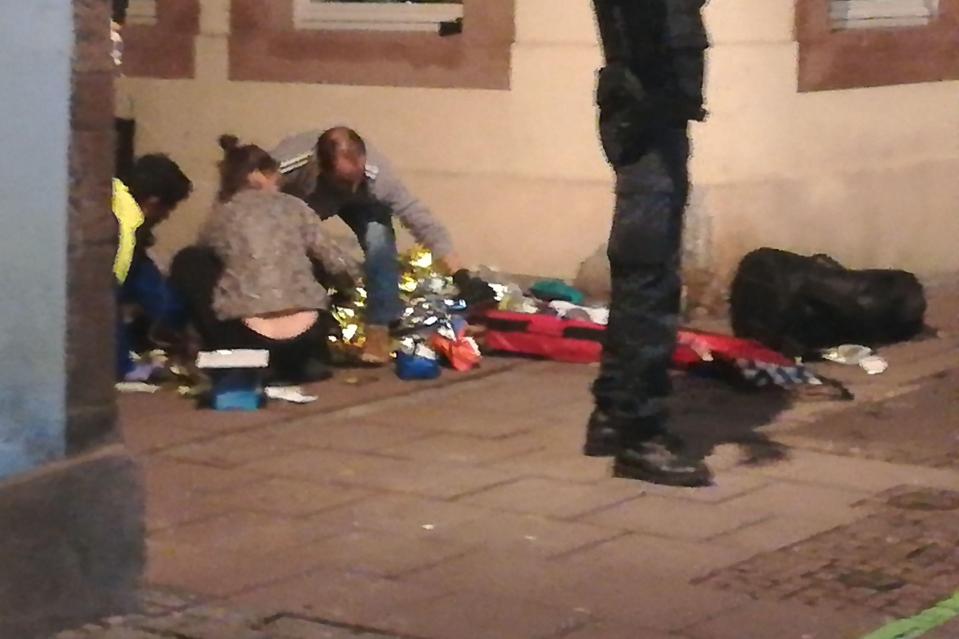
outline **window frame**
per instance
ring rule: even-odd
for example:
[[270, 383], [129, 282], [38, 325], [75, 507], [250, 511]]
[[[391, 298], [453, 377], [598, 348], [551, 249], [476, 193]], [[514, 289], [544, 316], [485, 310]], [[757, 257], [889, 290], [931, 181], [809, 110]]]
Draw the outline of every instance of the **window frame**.
[[830, 0], [796, 0], [796, 37], [799, 49], [798, 90], [804, 92], [872, 87], [959, 79], [959, 55], [955, 52], [959, 41], [959, 0], [940, 0], [939, 15], [929, 25], [909, 27], [835, 30], [830, 17]]
[[358, 31], [297, 29], [294, 18], [295, 0], [231, 0], [230, 80], [402, 87], [509, 89], [512, 49], [515, 38], [515, 0], [463, 0], [463, 32], [446, 36], [430, 32]]
[[156, 0], [156, 22], [151, 24], [130, 23], [124, 26], [123, 33], [124, 47], [121, 71], [125, 76], [161, 79], [189, 79], [195, 77], [195, 57], [196, 37], [199, 33], [200, 17], [200, 0]]

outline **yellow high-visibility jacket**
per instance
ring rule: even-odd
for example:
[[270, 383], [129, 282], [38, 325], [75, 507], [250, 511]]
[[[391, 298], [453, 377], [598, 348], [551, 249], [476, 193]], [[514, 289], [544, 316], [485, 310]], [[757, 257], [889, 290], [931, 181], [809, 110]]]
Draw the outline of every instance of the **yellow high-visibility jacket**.
[[118, 179], [113, 179], [112, 211], [117, 220], [119, 228], [118, 246], [114, 264], [114, 273], [118, 283], [122, 284], [126, 279], [130, 270], [136, 245], [136, 231], [144, 222], [144, 216], [140, 207], [130, 193], [128, 187]]

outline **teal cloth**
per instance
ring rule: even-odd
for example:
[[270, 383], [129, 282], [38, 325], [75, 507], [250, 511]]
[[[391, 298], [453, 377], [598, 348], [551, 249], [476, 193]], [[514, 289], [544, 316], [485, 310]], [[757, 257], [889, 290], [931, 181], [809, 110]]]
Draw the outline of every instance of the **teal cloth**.
[[564, 301], [581, 306], [585, 300], [584, 294], [579, 290], [560, 280], [542, 280], [533, 285], [529, 291], [537, 298], [547, 301]]

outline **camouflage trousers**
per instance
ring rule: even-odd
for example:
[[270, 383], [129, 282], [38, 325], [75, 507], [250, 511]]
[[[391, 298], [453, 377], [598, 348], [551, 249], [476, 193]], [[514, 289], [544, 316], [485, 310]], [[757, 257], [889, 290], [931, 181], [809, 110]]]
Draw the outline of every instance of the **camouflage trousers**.
[[685, 127], [658, 131], [637, 160], [616, 170], [616, 203], [608, 250], [611, 265], [612, 291], [610, 314], [600, 372], [592, 388], [597, 407], [633, 429], [637, 438], [650, 437], [663, 431], [666, 414], [665, 401], [671, 391], [668, 369], [676, 344], [681, 298], [680, 262], [683, 220], [689, 189], [688, 176], [689, 142]]

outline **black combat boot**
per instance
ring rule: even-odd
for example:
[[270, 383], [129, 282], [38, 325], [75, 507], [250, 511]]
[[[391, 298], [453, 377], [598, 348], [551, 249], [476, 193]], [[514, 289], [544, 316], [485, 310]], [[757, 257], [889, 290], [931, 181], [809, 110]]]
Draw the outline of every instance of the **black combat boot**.
[[663, 485], [689, 487], [709, 486], [712, 482], [712, 474], [703, 461], [685, 454], [681, 442], [674, 436], [663, 433], [649, 436], [648, 432], [634, 430], [631, 434], [625, 432], [622, 446], [615, 459], [613, 473], [616, 477], [639, 480]]
[[621, 439], [620, 424], [610, 417], [608, 413], [596, 407], [590, 417], [587, 427], [586, 439], [583, 449], [583, 454], [592, 457], [608, 457], [616, 455], [621, 450]]

